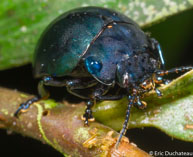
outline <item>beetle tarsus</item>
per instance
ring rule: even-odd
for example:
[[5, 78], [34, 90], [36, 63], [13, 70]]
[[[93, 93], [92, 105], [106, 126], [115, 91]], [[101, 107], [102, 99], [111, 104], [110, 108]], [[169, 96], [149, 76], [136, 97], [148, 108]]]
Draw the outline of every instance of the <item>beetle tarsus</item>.
[[161, 91], [159, 89], [155, 88], [155, 91], [158, 97], [161, 97], [163, 95]]
[[33, 98], [28, 100], [24, 103], [20, 104], [19, 108], [18, 108], [14, 114], [14, 116], [18, 118], [19, 114], [22, 112], [28, 111], [27, 110], [30, 106], [32, 104], [35, 102], [39, 101], [40, 98], [39, 97], [35, 97]]
[[94, 119], [92, 115], [92, 112], [91, 108], [93, 107], [94, 103], [92, 100], [89, 100], [86, 104], [87, 108], [86, 106], [85, 115], [84, 113], [83, 118], [86, 120], [84, 122], [85, 126], [88, 126], [88, 123], [89, 119]]
[[168, 85], [171, 81], [168, 79], [163, 79], [163, 83], [164, 85]]
[[145, 101], [141, 101], [140, 98], [140, 96], [137, 96], [136, 99], [136, 101], [133, 105], [139, 109], [143, 109], [147, 107], [147, 103]]

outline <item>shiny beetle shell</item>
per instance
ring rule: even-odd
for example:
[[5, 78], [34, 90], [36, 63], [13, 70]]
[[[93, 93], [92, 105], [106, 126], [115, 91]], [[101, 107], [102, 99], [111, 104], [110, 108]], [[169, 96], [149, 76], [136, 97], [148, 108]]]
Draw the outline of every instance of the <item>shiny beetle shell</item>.
[[98, 81], [104, 84], [109, 85], [113, 84], [117, 79], [120, 86], [123, 86], [121, 78], [126, 69], [131, 77], [130, 82], [141, 82], [149, 77], [160, 65], [160, 58], [157, 50], [152, 45], [151, 38], [144, 33], [134, 21], [127, 17], [121, 14], [111, 10], [97, 7], [88, 7], [84, 8], [79, 8], [65, 13], [51, 23], [41, 37], [35, 52], [33, 67], [34, 65], [34, 73], [35, 77], [52, 76], [56, 77], [71, 76], [82, 77], [91, 75]]

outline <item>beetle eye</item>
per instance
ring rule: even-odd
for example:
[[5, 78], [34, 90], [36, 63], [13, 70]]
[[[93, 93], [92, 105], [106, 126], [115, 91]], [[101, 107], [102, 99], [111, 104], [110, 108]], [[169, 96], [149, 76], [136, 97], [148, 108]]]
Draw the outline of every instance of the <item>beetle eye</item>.
[[88, 71], [92, 74], [97, 74], [99, 71], [100, 73], [100, 71], [102, 67], [102, 63], [101, 62], [96, 60], [95, 57], [89, 56], [91, 57], [89, 57], [85, 60], [85, 64]]

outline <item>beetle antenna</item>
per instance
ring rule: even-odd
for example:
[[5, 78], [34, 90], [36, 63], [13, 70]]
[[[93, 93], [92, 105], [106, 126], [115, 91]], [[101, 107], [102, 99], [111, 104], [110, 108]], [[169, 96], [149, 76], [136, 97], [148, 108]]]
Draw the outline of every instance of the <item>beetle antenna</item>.
[[165, 62], [163, 56], [163, 55], [160, 44], [157, 44], [157, 48], [159, 55], [161, 63], [162, 70], [163, 69], [165, 69]]
[[193, 70], [193, 67], [191, 66], [185, 66], [187, 67], [182, 66], [182, 67], [175, 68], [168, 70], [157, 71], [157, 75], [162, 76], [167, 75], [171, 73], [176, 73], [188, 71]]
[[130, 96], [128, 97], [129, 101], [128, 106], [126, 113], [126, 115], [122, 130], [121, 131], [118, 139], [116, 143], [116, 144], [115, 148], [116, 147], [117, 150], [118, 148], [118, 147], [123, 135], [124, 135], [127, 128], [128, 122], [129, 121], [131, 106], [132, 108], [135, 98], [135, 96]]

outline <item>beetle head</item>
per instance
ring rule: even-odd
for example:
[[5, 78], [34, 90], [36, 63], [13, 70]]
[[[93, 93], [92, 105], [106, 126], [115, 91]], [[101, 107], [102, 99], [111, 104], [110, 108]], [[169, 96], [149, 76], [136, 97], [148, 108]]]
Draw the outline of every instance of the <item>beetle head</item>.
[[128, 88], [128, 87], [133, 85], [134, 84], [134, 80], [135, 78], [134, 73], [132, 69], [133, 68], [128, 66], [126, 62], [122, 61], [121, 63], [117, 64], [117, 72], [116, 70], [117, 83], [118, 83], [120, 87], [124, 88]]
[[150, 56], [148, 53], [141, 53], [128, 57], [127, 59], [120, 61], [117, 65], [116, 74], [117, 82], [121, 88], [130, 88], [138, 86], [146, 80], [152, 78], [155, 72], [159, 66], [159, 62], [155, 59], [151, 57]]

